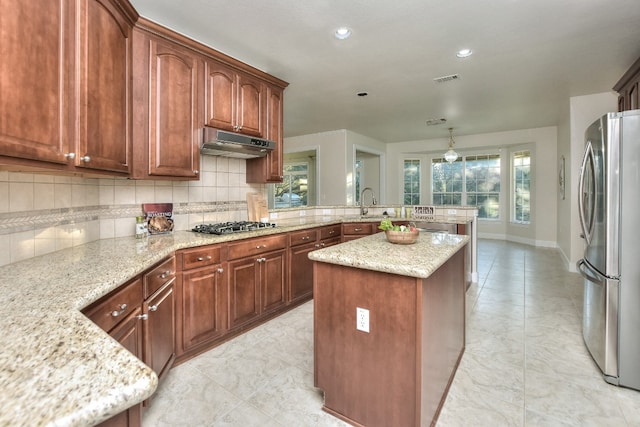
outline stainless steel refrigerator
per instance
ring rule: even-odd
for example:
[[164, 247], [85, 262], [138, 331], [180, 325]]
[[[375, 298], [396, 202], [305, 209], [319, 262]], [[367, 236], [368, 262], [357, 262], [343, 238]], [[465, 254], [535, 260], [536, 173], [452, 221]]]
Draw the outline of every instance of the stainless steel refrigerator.
[[588, 127], [585, 133], [585, 150], [580, 173], [578, 205], [583, 237], [585, 241], [584, 257], [578, 263], [578, 268], [584, 279], [583, 337], [586, 345], [602, 372], [606, 381], [610, 383], [640, 390], [640, 109], [618, 113], [608, 113]]

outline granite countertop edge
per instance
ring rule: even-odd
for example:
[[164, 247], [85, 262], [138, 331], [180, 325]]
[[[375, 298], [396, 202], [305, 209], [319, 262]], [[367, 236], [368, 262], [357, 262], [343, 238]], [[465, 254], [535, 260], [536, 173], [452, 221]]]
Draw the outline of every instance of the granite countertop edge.
[[81, 313], [82, 309], [178, 250], [188, 248], [251, 238], [346, 222], [376, 222], [382, 217], [343, 217], [309, 216], [279, 220], [277, 227], [239, 234], [216, 236], [182, 231], [140, 239], [129, 237], [100, 240], [0, 267], [0, 314], [4, 318], [0, 362], [0, 425], [54, 425], [79, 426], [100, 422], [149, 397], [155, 391], [158, 381], [155, 373]]

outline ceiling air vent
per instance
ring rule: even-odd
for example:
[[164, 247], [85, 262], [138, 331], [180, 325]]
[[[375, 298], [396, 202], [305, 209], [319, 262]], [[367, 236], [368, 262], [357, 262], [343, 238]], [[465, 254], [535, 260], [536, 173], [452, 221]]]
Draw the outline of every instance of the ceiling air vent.
[[446, 122], [446, 118], [439, 118], [435, 119], [428, 119], [426, 122], [427, 126], [432, 126], [442, 124]]
[[458, 74], [453, 74], [451, 75], [443, 76], [435, 78], [433, 80], [438, 83], [442, 83], [456, 80], [460, 78]]

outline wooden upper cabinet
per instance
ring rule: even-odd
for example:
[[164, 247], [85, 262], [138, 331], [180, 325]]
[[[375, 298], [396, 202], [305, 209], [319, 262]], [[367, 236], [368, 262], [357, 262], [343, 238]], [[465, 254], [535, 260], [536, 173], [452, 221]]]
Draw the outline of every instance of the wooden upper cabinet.
[[251, 136], [264, 137], [264, 86], [261, 80], [214, 60], [207, 60], [206, 65], [206, 124], [219, 129], [246, 134]]
[[276, 148], [265, 157], [252, 159], [247, 160], [247, 167], [246, 178], [247, 182], [265, 183], [282, 182], [283, 176], [283, 89], [272, 85], [267, 85], [266, 98], [266, 138], [276, 143]]
[[75, 165], [79, 167], [128, 173], [130, 166], [131, 132], [131, 78], [132, 32], [134, 20], [123, 11], [119, 3], [108, 0], [80, 0], [80, 42], [78, 47], [80, 60], [79, 135], [78, 151], [75, 157]]
[[131, 133], [131, 30], [138, 15], [126, 0], [60, 0], [44, 2], [22, 2], [15, 0], [0, 0], [3, 12], [0, 18], [0, 126], [0, 142], [2, 161], [8, 163], [69, 172], [93, 172], [124, 175], [129, 173]]
[[74, 58], [70, 53], [73, 49], [75, 23], [73, 2], [69, 0], [35, 2], [19, 0], [0, 0], [0, 107], [0, 157], [12, 159], [25, 159], [66, 164], [65, 154], [69, 152], [69, 145], [73, 139], [72, 97]]
[[640, 57], [625, 73], [614, 86], [613, 89], [619, 94], [618, 101], [618, 111], [634, 110], [640, 108], [639, 92], [640, 80]]
[[134, 74], [136, 107], [134, 133], [134, 178], [164, 178], [199, 179], [200, 160], [199, 145], [202, 125], [203, 77], [203, 61], [196, 53], [171, 41], [152, 36], [137, 28], [134, 32], [134, 51], [136, 59]]

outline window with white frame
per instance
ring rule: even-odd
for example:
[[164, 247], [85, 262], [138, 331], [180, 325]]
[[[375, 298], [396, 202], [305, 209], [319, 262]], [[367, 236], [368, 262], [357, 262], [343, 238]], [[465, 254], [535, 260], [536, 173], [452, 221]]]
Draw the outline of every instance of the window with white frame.
[[274, 184], [273, 203], [274, 208], [289, 208], [294, 207], [307, 206], [308, 180], [309, 163], [305, 162], [296, 162], [294, 163], [285, 163], [283, 170], [283, 179], [282, 183]]
[[530, 224], [531, 198], [531, 182], [530, 178], [531, 158], [530, 150], [525, 150], [516, 152], [512, 154], [512, 204], [511, 208], [512, 216], [512, 221], [517, 223]]
[[478, 210], [478, 217], [486, 219], [500, 219], [500, 189], [501, 185], [500, 154], [487, 154], [485, 155], [470, 155], [464, 156], [451, 163], [441, 158], [433, 158], [432, 163], [432, 200], [434, 205], [455, 205], [476, 206]]
[[416, 159], [405, 159], [403, 169], [404, 182], [403, 191], [403, 205], [416, 205], [420, 204], [420, 160]]

